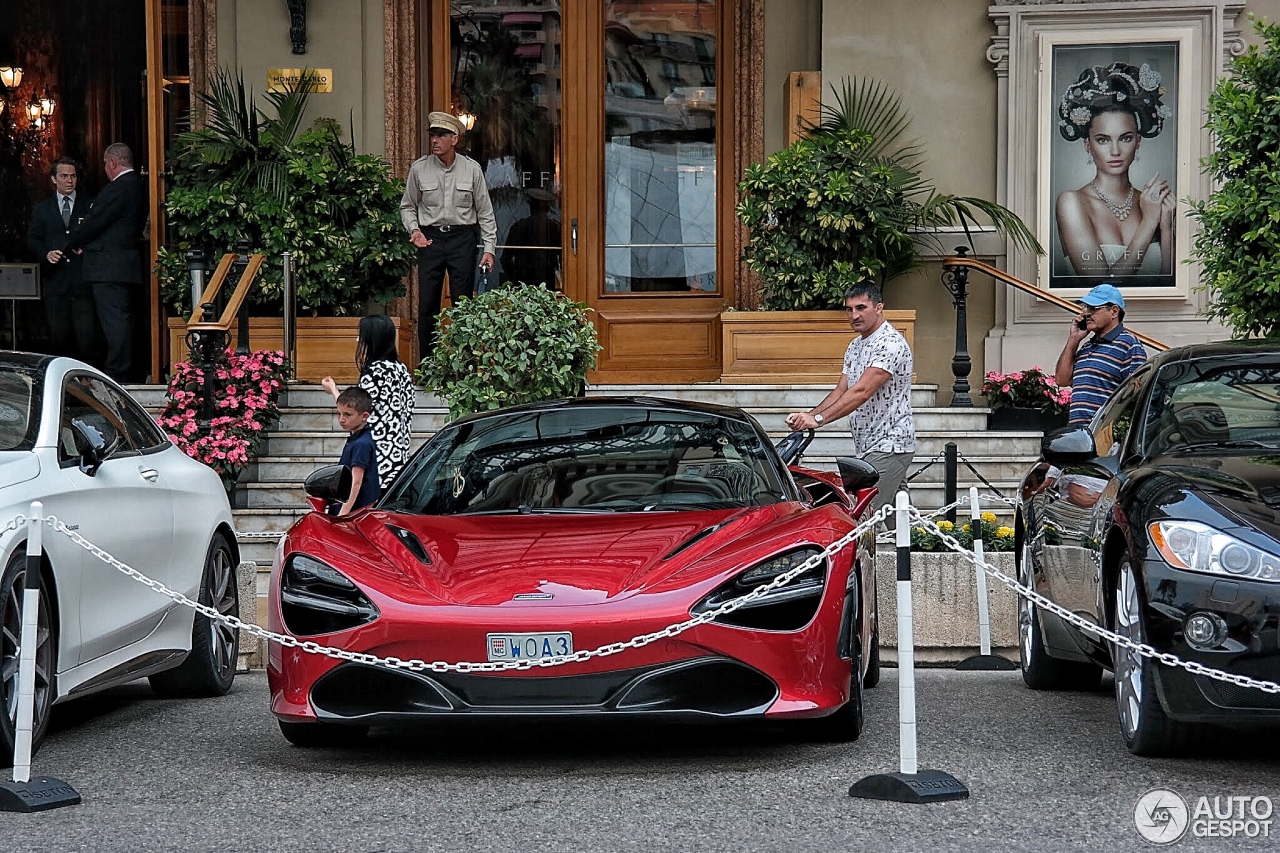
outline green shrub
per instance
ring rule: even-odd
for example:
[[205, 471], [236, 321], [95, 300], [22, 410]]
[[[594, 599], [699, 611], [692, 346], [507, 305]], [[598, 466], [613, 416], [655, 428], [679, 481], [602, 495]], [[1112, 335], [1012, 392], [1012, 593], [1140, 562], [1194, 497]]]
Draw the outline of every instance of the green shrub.
[[866, 281], [880, 286], [918, 264], [916, 239], [931, 241], [930, 228], [976, 222], [975, 213], [981, 213], [1023, 248], [1040, 251], [1039, 245], [1021, 221], [1004, 207], [986, 200], [939, 194], [920, 173], [922, 155], [918, 146], [900, 141], [909, 123], [898, 97], [879, 83], [864, 79], [858, 84], [846, 80], [842, 90], [835, 90], [835, 106], [823, 106], [825, 121], [802, 139], [748, 169], [739, 187], [737, 214], [752, 234], [745, 261], [761, 278], [764, 308], [774, 310], [842, 309], [847, 287]]
[[1206, 125], [1214, 139], [1214, 150], [1201, 164], [1218, 188], [1205, 200], [1192, 202], [1192, 216], [1200, 221], [1192, 252], [1203, 265], [1202, 285], [1210, 292], [1209, 313], [1230, 328], [1235, 337], [1275, 335], [1280, 325], [1280, 163], [1276, 156], [1280, 143], [1280, 27], [1255, 18], [1254, 25], [1263, 42], [1233, 60], [1231, 74], [1220, 79], [1209, 97]]
[[388, 164], [378, 155], [357, 155], [332, 119], [319, 118], [310, 129], [298, 132], [307, 92], [266, 93], [277, 115], [268, 116], [245, 91], [243, 81], [223, 71], [200, 99], [209, 119], [206, 128], [181, 134], [170, 157], [174, 178], [167, 199], [169, 246], [160, 251], [156, 269], [165, 303], [178, 314], [190, 313], [190, 287], [184, 252], [193, 247], [211, 252], [214, 264], [240, 240], [268, 256], [250, 296], [251, 305], [270, 305], [272, 313], [279, 312], [282, 278], [281, 253], [292, 251], [298, 311], [338, 316], [364, 314], [367, 300], [384, 303], [405, 293], [403, 283], [415, 253], [404, 232], [398, 209], [404, 183], [392, 177]]
[[464, 298], [443, 313], [437, 344], [432, 354], [424, 359], [417, 373], [417, 380], [447, 402], [452, 418], [513, 405], [574, 396], [584, 390], [586, 372], [594, 366], [599, 347], [587, 306], [541, 286], [520, 284], [493, 289], [475, 298]]

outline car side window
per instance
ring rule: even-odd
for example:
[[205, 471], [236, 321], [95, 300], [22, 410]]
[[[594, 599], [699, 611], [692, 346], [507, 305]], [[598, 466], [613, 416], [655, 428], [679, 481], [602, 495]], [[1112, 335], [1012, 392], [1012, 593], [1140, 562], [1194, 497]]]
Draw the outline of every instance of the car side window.
[[119, 444], [111, 458], [137, 453], [138, 449], [133, 443], [119, 410], [118, 402], [106, 393], [112, 390], [100, 378], [83, 375], [76, 375], [67, 379], [63, 393], [59, 425], [59, 460], [63, 463], [76, 460], [88, 449], [78, 431], [72, 427], [77, 420], [84, 426], [97, 430], [108, 445], [119, 439]]
[[1142, 370], [1128, 378], [1117, 390], [1110, 401], [1105, 404], [1094, 417], [1090, 427], [1099, 457], [1112, 457], [1120, 455], [1136, 414], [1139, 391], [1150, 371]]
[[113, 387], [101, 382], [102, 396], [112, 403], [113, 408], [123, 424], [131, 444], [138, 450], [144, 452], [167, 447], [172, 443], [146, 411], [132, 398]]

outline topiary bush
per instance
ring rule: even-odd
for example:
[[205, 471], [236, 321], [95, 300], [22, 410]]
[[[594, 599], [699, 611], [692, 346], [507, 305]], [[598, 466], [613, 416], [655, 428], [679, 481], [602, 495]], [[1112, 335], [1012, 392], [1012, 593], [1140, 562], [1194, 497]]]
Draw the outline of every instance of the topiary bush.
[[508, 406], [574, 396], [584, 391], [586, 372], [594, 366], [599, 347], [589, 308], [539, 284], [519, 284], [493, 289], [475, 298], [464, 298], [443, 313], [435, 349], [421, 364], [416, 374], [417, 381], [447, 402], [452, 418]]
[[1041, 252], [1038, 242], [1014, 214], [998, 204], [980, 199], [940, 194], [921, 175], [922, 155], [917, 145], [900, 141], [909, 123], [899, 97], [878, 82], [863, 79], [860, 83], [845, 81], [832, 106], [823, 105], [824, 121], [804, 138], [747, 169], [736, 212], [752, 234], [745, 261], [761, 278], [764, 308], [772, 310], [818, 310], [843, 308], [845, 290], [855, 283], [870, 282], [881, 286], [918, 264], [916, 239], [930, 241], [930, 228], [974, 223], [977, 212], [989, 219], [1021, 248]]
[[1206, 125], [1214, 140], [1213, 151], [1201, 164], [1217, 187], [1206, 200], [1191, 202], [1191, 216], [1199, 220], [1192, 253], [1203, 264], [1202, 285], [1211, 294], [1207, 312], [1227, 325], [1235, 337], [1272, 336], [1280, 329], [1280, 159], [1280, 98], [1280, 27], [1255, 18], [1253, 23], [1262, 41], [1234, 59], [1230, 75], [1221, 78], [1209, 96]]

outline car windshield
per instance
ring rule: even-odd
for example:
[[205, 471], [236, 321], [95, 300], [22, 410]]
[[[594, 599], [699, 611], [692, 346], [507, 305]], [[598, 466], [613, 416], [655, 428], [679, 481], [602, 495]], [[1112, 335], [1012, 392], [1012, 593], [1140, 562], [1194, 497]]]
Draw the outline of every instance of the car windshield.
[[573, 513], [716, 509], [764, 505], [798, 498], [797, 489], [764, 436], [752, 423], [704, 413], [632, 407], [593, 406], [499, 414], [446, 428], [426, 445], [380, 505], [391, 511], [439, 515], [457, 514], [555, 512]]
[[17, 450], [28, 450], [33, 447], [39, 424], [38, 371], [3, 364], [0, 368], [0, 451]]
[[1225, 365], [1202, 362], [1185, 362], [1168, 365], [1161, 370], [1152, 394], [1145, 431], [1146, 446], [1151, 454], [1209, 451], [1237, 448], [1248, 449], [1280, 449], [1280, 364], [1246, 365]]

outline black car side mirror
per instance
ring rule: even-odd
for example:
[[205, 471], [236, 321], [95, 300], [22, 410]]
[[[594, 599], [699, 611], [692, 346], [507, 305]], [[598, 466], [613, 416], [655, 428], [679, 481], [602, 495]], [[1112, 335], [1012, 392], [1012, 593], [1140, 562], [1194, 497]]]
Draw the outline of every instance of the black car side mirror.
[[1098, 457], [1093, 435], [1087, 427], [1076, 426], [1058, 429], [1045, 435], [1041, 444], [1041, 453], [1043, 458], [1050, 463], [1059, 467], [1066, 465], [1089, 461]]
[[777, 443], [775, 448], [779, 456], [785, 465], [799, 464], [804, 451], [814, 439], [815, 432], [812, 428], [807, 430], [791, 432]]
[[352, 475], [349, 467], [341, 465], [329, 465], [315, 471], [307, 477], [304, 483], [304, 491], [308, 496], [318, 498], [325, 501], [344, 501], [349, 497], [352, 484]]
[[113, 430], [105, 434], [101, 428], [80, 418], [74, 418], [71, 423], [71, 427], [78, 439], [78, 444], [84, 448], [80, 456], [79, 467], [80, 471], [91, 477], [95, 475], [103, 463], [115, 453], [121, 442], [121, 435]]
[[861, 459], [846, 457], [837, 457], [836, 462], [842, 484], [846, 492], [854, 492], [874, 486], [879, 481], [879, 472], [869, 463]]

